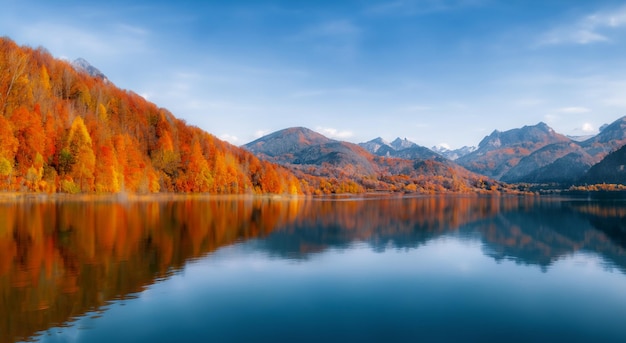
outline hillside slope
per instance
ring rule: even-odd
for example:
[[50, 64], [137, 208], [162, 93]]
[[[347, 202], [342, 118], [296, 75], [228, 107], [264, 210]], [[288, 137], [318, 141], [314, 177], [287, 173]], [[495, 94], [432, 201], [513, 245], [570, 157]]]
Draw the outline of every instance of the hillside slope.
[[207, 133], [176, 118], [167, 110], [160, 108], [134, 93], [117, 88], [104, 77], [91, 76], [83, 66], [75, 68], [66, 61], [55, 59], [42, 48], [21, 47], [7, 38], [0, 38], [0, 190], [54, 192], [96, 192], [100, 193], [169, 191], [176, 192], [241, 193], [300, 193], [300, 184], [293, 174], [282, 167], [261, 161], [249, 152], [224, 142]]
[[584, 176], [580, 179], [579, 183], [590, 184], [598, 184], [605, 183], [626, 185], [626, 146], [623, 147], [609, 154], [601, 161], [590, 168]]
[[540, 123], [533, 126], [527, 126], [502, 132], [496, 130], [480, 142], [478, 148], [474, 151], [456, 160], [457, 163], [471, 171], [491, 177], [499, 180], [520, 162], [523, 158], [540, 149], [548, 145], [555, 143], [570, 143], [570, 139], [557, 133], [545, 123]]

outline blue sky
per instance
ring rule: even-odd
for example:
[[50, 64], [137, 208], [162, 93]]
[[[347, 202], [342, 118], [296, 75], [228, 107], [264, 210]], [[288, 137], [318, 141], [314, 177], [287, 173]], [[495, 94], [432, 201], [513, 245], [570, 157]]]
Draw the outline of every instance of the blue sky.
[[601, 126], [626, 114], [626, 1], [516, 0], [262, 1], [56, 1], [0, 0], [0, 33], [23, 45], [44, 46], [55, 56], [72, 60], [81, 56], [100, 69], [119, 87], [132, 90], [190, 123], [235, 144], [245, 144], [260, 135], [291, 126], [305, 126], [331, 137], [359, 143], [380, 136], [390, 141], [399, 135], [428, 147], [444, 143], [452, 147], [475, 145], [494, 129], [506, 130], [543, 121], [562, 134], [580, 135], [594, 133]]

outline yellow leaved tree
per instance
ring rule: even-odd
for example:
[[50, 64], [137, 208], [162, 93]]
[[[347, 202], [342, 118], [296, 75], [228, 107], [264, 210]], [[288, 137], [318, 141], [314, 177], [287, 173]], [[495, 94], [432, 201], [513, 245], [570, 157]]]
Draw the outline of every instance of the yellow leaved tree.
[[70, 129], [67, 144], [62, 154], [66, 155], [67, 161], [67, 168], [72, 179], [67, 181], [62, 187], [69, 192], [74, 192], [77, 190], [85, 192], [92, 191], [94, 186], [95, 155], [93, 150], [91, 137], [83, 120], [79, 115], [73, 121]]

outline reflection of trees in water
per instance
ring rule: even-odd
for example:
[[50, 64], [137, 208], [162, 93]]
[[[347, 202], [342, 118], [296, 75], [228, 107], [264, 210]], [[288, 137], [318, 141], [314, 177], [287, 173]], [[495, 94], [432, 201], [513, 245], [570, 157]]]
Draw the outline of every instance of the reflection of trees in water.
[[55, 325], [60, 325], [89, 311], [96, 311], [112, 300], [125, 298], [181, 268], [188, 259], [200, 257], [221, 247], [252, 238], [266, 235], [276, 227], [293, 218], [297, 211], [297, 203], [292, 204], [257, 200], [240, 200], [236, 200], [153, 202], [132, 202], [127, 204], [100, 202], [38, 203], [0, 206], [0, 338], [0, 342], [22, 339]]
[[247, 244], [272, 256], [304, 260], [312, 254], [330, 249], [345, 249], [358, 242], [367, 244], [377, 251], [393, 248], [416, 248], [438, 237], [449, 235], [482, 240], [486, 254], [498, 260], [507, 259], [546, 268], [557, 259], [579, 251], [595, 252], [626, 273], [626, 256], [624, 238], [626, 207], [619, 203], [562, 202], [525, 197], [441, 197], [395, 198], [332, 201], [320, 200], [279, 201], [268, 199], [186, 199], [171, 201], [116, 203], [101, 202], [33, 203], [0, 206], [0, 341], [12, 341], [65, 322], [91, 311], [100, 311], [110, 301], [129, 297], [182, 268], [187, 260], [206, 255], [221, 247], [261, 237]]

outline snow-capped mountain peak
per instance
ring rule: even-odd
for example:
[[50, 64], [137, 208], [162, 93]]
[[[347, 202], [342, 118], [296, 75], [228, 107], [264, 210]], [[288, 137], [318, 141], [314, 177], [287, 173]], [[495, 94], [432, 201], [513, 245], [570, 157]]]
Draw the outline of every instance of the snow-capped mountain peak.
[[431, 150], [432, 150], [451, 160], [455, 160], [472, 152], [476, 150], [476, 146], [467, 147], [469, 146], [464, 146], [458, 149], [453, 149], [447, 144], [443, 143], [432, 147]]

